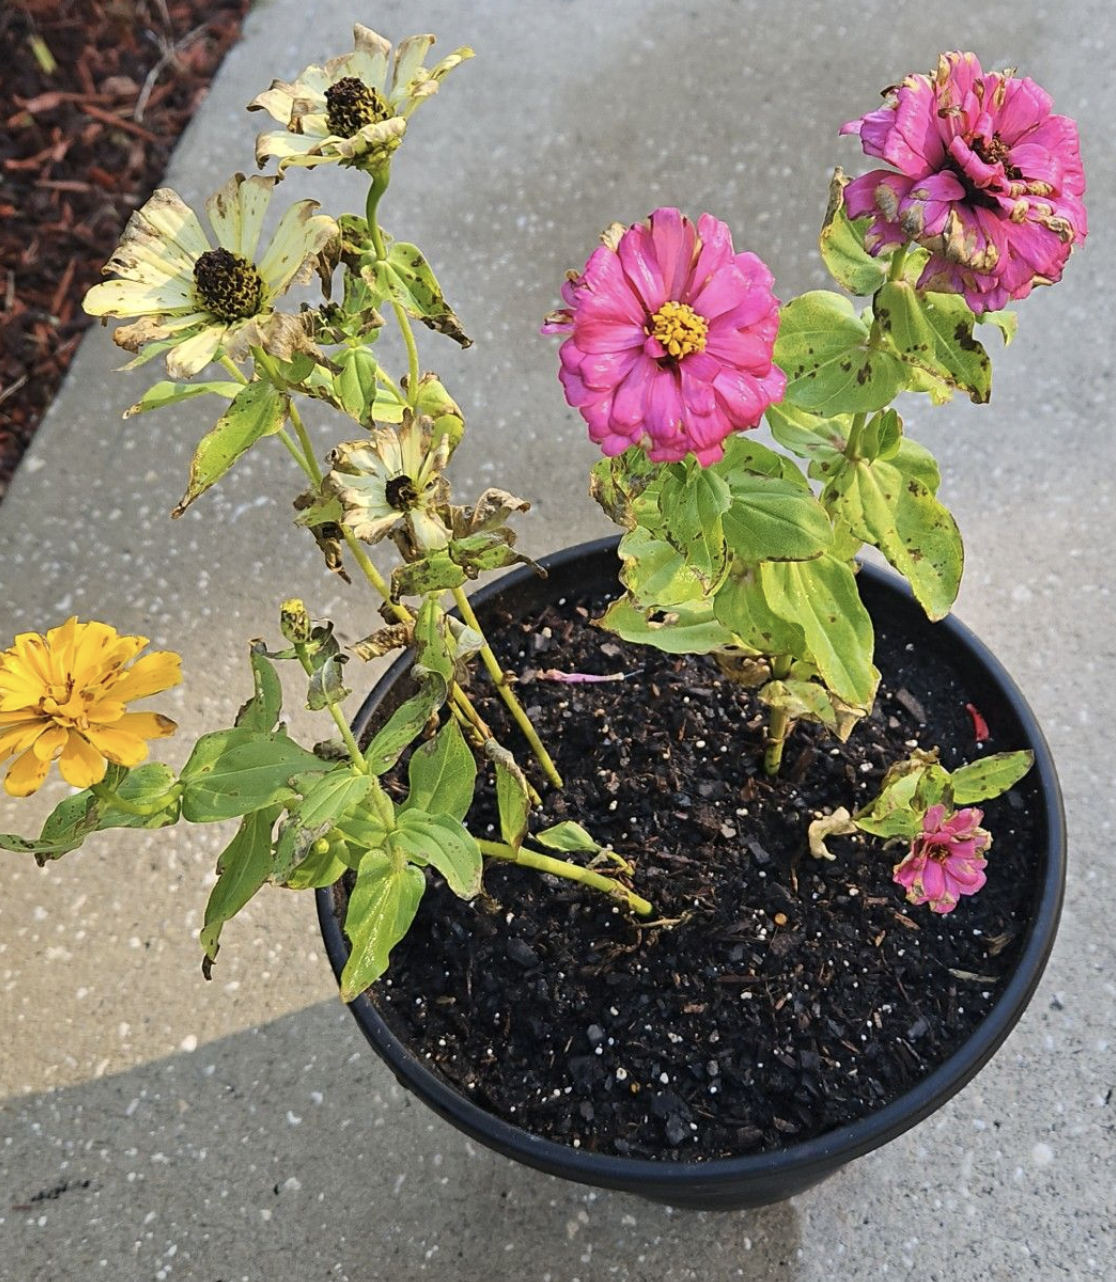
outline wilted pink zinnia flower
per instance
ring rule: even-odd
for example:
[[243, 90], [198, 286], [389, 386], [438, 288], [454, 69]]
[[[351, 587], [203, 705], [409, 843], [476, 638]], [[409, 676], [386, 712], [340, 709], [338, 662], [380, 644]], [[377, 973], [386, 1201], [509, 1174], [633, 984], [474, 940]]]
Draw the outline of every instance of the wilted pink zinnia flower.
[[932, 911], [944, 914], [953, 910], [962, 895], [971, 895], [981, 889], [987, 880], [983, 870], [988, 862], [981, 855], [992, 844], [991, 834], [978, 826], [984, 814], [979, 808], [966, 808], [948, 815], [945, 806], [940, 804], [929, 808], [924, 815], [922, 832], [913, 839], [910, 853], [894, 868], [894, 881], [906, 887], [908, 901], [915, 904], [928, 904]]
[[943, 54], [934, 76], [911, 75], [889, 93], [888, 105], [842, 127], [841, 133], [859, 133], [865, 153], [883, 159], [901, 172], [876, 170], [852, 181], [844, 193], [849, 217], [874, 216], [867, 243], [872, 254], [912, 239], [932, 252], [918, 283], [920, 288], [963, 294], [974, 313], [997, 309], [1028, 294], [1034, 285], [1058, 282], [1073, 245], [1085, 238], [1087, 227], [1082, 195], [1086, 191], [1075, 121], [1051, 113], [1052, 98], [1031, 80], [1006, 73], [985, 75], [973, 53]]
[[590, 258], [582, 275], [565, 283], [561, 292], [568, 307], [550, 317], [542, 332], [570, 334], [562, 346], [560, 376], [567, 399], [585, 417], [591, 438], [611, 457], [638, 443], [653, 461], [679, 461], [692, 451], [704, 466], [721, 459], [726, 436], [758, 424], [767, 406], [782, 397], [786, 377], [771, 359], [778, 323], [778, 301], [771, 291], [772, 275], [756, 254], [734, 252], [729, 227], [705, 213], [696, 227], [675, 208], [662, 208], [618, 236], [610, 234]]

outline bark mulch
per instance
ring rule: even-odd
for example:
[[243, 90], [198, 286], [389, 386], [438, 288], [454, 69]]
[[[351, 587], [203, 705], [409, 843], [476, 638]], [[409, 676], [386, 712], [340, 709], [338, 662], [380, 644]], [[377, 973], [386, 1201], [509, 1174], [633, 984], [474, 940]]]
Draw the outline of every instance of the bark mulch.
[[0, 474], [1, 497], [73, 358], [81, 334], [91, 322], [79, 305], [84, 292], [97, 281], [130, 213], [145, 201], [162, 176], [171, 151], [200, 102], [227, 49], [235, 42], [251, 0], [6, 0], [0, 8]]

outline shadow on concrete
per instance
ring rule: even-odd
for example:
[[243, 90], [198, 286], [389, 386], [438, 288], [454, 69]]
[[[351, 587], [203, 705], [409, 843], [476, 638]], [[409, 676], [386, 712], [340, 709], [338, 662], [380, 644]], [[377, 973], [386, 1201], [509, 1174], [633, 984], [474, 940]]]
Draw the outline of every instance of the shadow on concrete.
[[408, 1098], [363, 1044], [346, 1009], [330, 1001], [182, 1054], [59, 1091], [9, 1100], [0, 1106], [5, 1170], [0, 1218], [0, 1274], [20, 1282], [57, 1282], [59, 1278], [173, 1279], [209, 1282], [440, 1277], [561, 1279], [620, 1277], [670, 1282], [692, 1279], [794, 1277], [799, 1216], [791, 1204], [721, 1216], [684, 1212], [556, 1181], [483, 1151]]

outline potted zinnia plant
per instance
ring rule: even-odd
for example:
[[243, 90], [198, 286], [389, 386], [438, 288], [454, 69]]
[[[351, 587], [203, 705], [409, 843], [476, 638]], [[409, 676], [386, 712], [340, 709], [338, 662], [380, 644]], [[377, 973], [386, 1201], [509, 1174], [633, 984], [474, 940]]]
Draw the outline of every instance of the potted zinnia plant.
[[[174, 733], [167, 717], [131, 707], [179, 681], [179, 657], [97, 621], [66, 620], [0, 653], [0, 751], [8, 794], [34, 793], [55, 763], [73, 789], [34, 838], [0, 835], [0, 846], [50, 862], [102, 829], [234, 821], [199, 939], [208, 978], [226, 924], [264, 885], [316, 890], [327, 950], [361, 1027], [401, 1080], [463, 1129], [516, 1158], [572, 1178], [697, 1207], [750, 1206], [791, 1194], [912, 1125], [963, 1086], [1005, 1038], [1032, 994], [1054, 939], [1065, 870], [1058, 781], [1038, 726], [998, 662], [949, 614], [962, 576], [962, 543], [931, 454], [908, 437], [896, 396], [989, 400], [992, 366], [980, 333], [1014, 334], [1008, 303], [1056, 280], [1086, 228], [1076, 128], [1033, 82], [954, 52], [887, 92], [883, 107], [843, 127], [889, 167], [832, 181], [819, 243], [839, 291], [815, 290], [781, 304], [761, 257], [736, 247], [726, 222], [662, 207], [633, 227], [610, 226], [582, 270], [571, 272], [543, 332], [561, 336], [560, 383], [603, 453], [589, 488], [621, 535], [533, 562], [518, 549], [511, 523], [529, 503], [497, 487], [456, 503], [447, 470], [465, 429], [461, 408], [420, 357], [414, 322], [465, 346], [470, 342], [421, 250], [382, 228], [379, 209], [412, 113], [472, 51], [425, 66], [433, 36], [390, 43], [357, 24], [353, 51], [263, 91], [249, 106], [274, 118], [255, 151], [276, 176], [234, 176], [205, 203], [212, 236], [174, 191], [160, 189], [132, 218], [86, 310], [129, 321], [113, 335], [140, 363], [163, 356], [170, 377], [148, 389], [129, 414], [211, 395], [223, 408], [194, 457], [178, 516], [265, 438], [276, 438], [302, 477], [293, 508], [335, 575], [366, 581], [378, 619], [349, 651], [301, 599], [279, 605], [275, 639], [249, 644], [250, 694], [230, 726], [201, 736], [179, 771], [148, 759], [148, 742]], [[364, 211], [333, 217], [301, 199], [262, 246], [262, 222], [285, 169], [356, 168], [369, 180]], [[321, 743], [297, 744], [281, 719], [285, 684], [330, 721]], [[402, 655], [349, 723], [347, 662]], [[324, 451], [317, 440], [321, 404], [352, 420], [346, 439]], [[401, 332], [408, 369], [396, 377], [375, 347], [388, 324]], [[284, 311], [287, 288], [317, 275], [321, 301]], [[399, 558], [385, 575], [367, 552], [379, 543]], [[467, 583], [518, 566], [470, 598]], [[871, 548], [902, 577], [860, 563]], [[776, 449], [747, 434], [766, 418]]]

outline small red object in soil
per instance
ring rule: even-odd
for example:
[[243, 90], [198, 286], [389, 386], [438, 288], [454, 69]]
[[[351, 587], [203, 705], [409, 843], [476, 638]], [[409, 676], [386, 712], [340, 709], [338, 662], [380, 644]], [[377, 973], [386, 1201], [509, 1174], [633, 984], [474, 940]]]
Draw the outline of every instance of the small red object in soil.
[[991, 737], [987, 723], [975, 705], [968, 702], [965, 706], [972, 720], [975, 742], [979, 744], [986, 741]]

